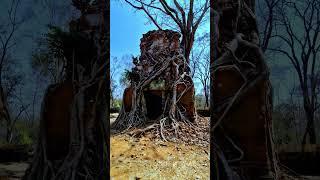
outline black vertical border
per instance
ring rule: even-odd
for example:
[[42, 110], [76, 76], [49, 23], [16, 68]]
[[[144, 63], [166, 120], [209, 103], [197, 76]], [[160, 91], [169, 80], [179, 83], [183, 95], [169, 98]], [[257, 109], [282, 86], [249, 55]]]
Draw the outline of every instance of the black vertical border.
[[217, 45], [217, 40], [213, 37], [215, 37], [215, 33], [218, 33], [215, 30], [218, 26], [215, 21], [214, 13], [213, 9], [215, 9], [217, 5], [217, 0], [210, 0], [210, 179], [215, 180], [220, 180], [219, 173], [219, 171], [217, 161], [218, 160], [215, 148], [216, 147], [214, 141], [213, 127], [215, 114], [213, 110], [214, 105], [213, 94], [213, 85], [214, 87], [213, 80], [213, 69], [214, 61], [215, 61], [217, 57], [217, 53], [216, 49]]
[[213, 112], [213, 87], [213, 75], [212, 68], [214, 52], [214, 39], [213, 41], [214, 36], [213, 31], [214, 25], [213, 8], [214, 0], [210, 0], [210, 129], [209, 135], [210, 133], [210, 179], [214, 179], [215, 161], [214, 159], [215, 159], [213, 144], [213, 134], [211, 130], [212, 128], [212, 121], [214, 113]]
[[106, 151], [106, 159], [107, 165], [106, 163], [106, 168], [107, 174], [106, 172], [107, 178], [108, 179], [110, 179], [110, 91], [111, 93], [110, 88], [110, 0], [104, 0], [105, 6], [103, 6], [107, 9], [104, 9], [104, 17], [103, 17], [105, 22], [104, 25], [105, 37], [106, 43], [105, 41], [106, 49], [106, 59], [107, 63], [106, 74], [107, 87], [106, 100], [107, 104], [106, 115], [106, 121], [107, 119], [106, 126], [106, 134], [107, 136], [106, 141], [107, 139], [106, 146], [107, 144]]

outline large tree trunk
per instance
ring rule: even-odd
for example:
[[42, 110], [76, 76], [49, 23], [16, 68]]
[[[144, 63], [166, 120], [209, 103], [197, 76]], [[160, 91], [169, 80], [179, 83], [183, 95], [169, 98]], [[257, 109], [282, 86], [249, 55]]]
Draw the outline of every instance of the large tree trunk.
[[[86, 176], [90, 179], [100, 179], [106, 176], [106, 166], [104, 150], [104, 146], [107, 140], [105, 134], [106, 134], [104, 126], [105, 119], [106, 103], [102, 102], [104, 95], [103, 81], [99, 81], [88, 88], [74, 89], [70, 83], [59, 84], [49, 87], [43, 101], [40, 125], [39, 141], [33, 161], [26, 173], [24, 179], [32, 180], [45, 179], [86, 179], [82, 176]], [[71, 112], [67, 107], [72, 107]]]
[[119, 131], [130, 130], [137, 127], [139, 128], [153, 123], [152, 128], [146, 128], [146, 130], [157, 130], [164, 140], [171, 140], [177, 137], [179, 133], [182, 133], [180, 126], [185, 125], [190, 125], [189, 121], [194, 123], [197, 117], [195, 109], [194, 98], [194, 87], [192, 79], [189, 74], [186, 61], [183, 54], [180, 51], [179, 33], [171, 30], [159, 30], [155, 31], [150, 31], [144, 34], [140, 44], [141, 54], [137, 62], [133, 58], [135, 66], [132, 69], [130, 77], [130, 86], [124, 92], [122, 108], [116, 121], [113, 123], [112, 128]]
[[205, 103], [205, 107], [208, 108], [209, 106], [209, 98], [208, 87], [205, 85], [208, 83], [204, 83], [204, 89]]
[[[11, 143], [13, 135], [13, 124], [11, 115], [9, 111], [8, 103], [7, 98], [2, 85], [2, 81], [0, 80], [0, 121], [4, 120], [6, 125], [6, 139], [7, 143]], [[1, 79], [1, 75], [0, 78]]]
[[181, 46], [183, 50], [183, 53], [187, 63], [189, 64], [190, 62], [190, 54], [193, 46], [194, 40], [194, 34], [193, 36], [192, 32], [187, 32], [189, 33], [182, 33], [182, 37]]
[[312, 144], [316, 144], [316, 137], [314, 121], [314, 108], [310, 107], [310, 105], [305, 103], [304, 107], [307, 120], [307, 123], [305, 131], [303, 137], [302, 141], [302, 145], [305, 145], [307, 142], [307, 135], [309, 135], [309, 143]]
[[309, 89], [307, 84], [302, 82], [300, 87], [301, 87], [303, 94], [303, 105], [307, 123], [306, 126], [302, 141], [303, 148], [307, 141], [307, 137], [309, 134], [309, 143], [312, 144], [316, 144], [316, 138], [314, 122], [315, 109], [315, 105], [313, 100], [312, 99], [317, 96], [314, 96], [315, 92], [311, 92], [311, 94], [309, 93]]
[[[212, 117], [212, 140], [221, 151], [214, 154], [215, 163], [212, 165], [217, 169], [214, 173], [214, 177], [222, 179], [238, 179], [239, 177], [252, 180], [262, 179], [267, 178], [271, 179], [276, 178], [274, 163], [275, 165], [272, 137], [272, 118], [271, 114], [272, 110], [272, 98], [271, 85], [269, 79], [269, 71], [260, 47], [256, 22], [254, 14], [254, 0], [226, 1], [221, 0], [213, 3], [213, 16], [212, 31], [214, 34], [212, 39], [215, 44], [211, 46], [214, 50], [211, 62], [211, 79]], [[231, 166], [234, 170], [229, 170]], [[268, 175], [273, 172], [273, 176]], [[212, 151], [218, 151], [213, 148]], [[237, 174], [229, 174], [236, 172]]]

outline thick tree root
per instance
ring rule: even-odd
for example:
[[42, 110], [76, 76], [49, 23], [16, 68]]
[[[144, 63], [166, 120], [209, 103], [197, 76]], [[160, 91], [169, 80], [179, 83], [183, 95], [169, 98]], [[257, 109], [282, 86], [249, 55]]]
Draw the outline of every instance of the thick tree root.
[[[182, 97], [194, 86], [191, 78], [186, 71], [186, 59], [180, 54], [175, 54], [170, 57], [170, 52], [166, 50], [159, 50], [156, 55], [154, 54], [148, 54], [148, 59], [156, 59], [156, 61], [144, 61], [144, 63], [151, 63], [147, 67], [152, 67], [153, 71], [149, 72], [137, 70], [135, 72], [140, 79], [137, 81], [131, 81], [130, 89], [132, 89], [131, 106], [130, 110], [127, 112], [125, 108], [125, 102], [123, 101], [122, 107], [118, 117], [111, 128], [120, 132], [126, 132], [134, 130], [134, 133], [132, 132], [135, 136], [141, 135], [148, 131], [154, 133], [165, 141], [177, 139], [181, 133], [181, 127], [189, 127], [189, 129], [194, 129], [195, 132], [198, 127], [196, 123], [192, 122], [195, 117], [190, 117], [190, 113], [186, 112], [187, 110], [181, 102]], [[165, 89], [162, 96], [163, 102], [162, 107], [163, 107], [161, 115], [156, 119], [149, 119], [147, 116], [147, 111], [146, 100], [144, 96], [144, 91], [149, 87], [151, 82], [158, 79], [165, 80]], [[153, 125], [143, 128], [151, 123]], [[178, 86], [183, 89], [178, 90]], [[197, 116], [194, 120], [197, 121]], [[134, 129], [139, 127], [139, 130]]]

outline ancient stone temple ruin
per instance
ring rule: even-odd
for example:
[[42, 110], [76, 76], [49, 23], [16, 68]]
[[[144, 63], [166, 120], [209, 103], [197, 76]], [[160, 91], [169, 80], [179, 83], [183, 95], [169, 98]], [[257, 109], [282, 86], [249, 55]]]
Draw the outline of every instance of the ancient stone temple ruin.
[[194, 122], [196, 115], [194, 100], [194, 87], [192, 79], [189, 75], [189, 67], [181, 51], [179, 37], [180, 39], [180, 34], [170, 30], [154, 30], [143, 35], [140, 46], [141, 54], [139, 57], [133, 59], [134, 66], [130, 72], [128, 72], [128, 77], [130, 81], [130, 86], [125, 89], [123, 97], [123, 105], [118, 118], [114, 124], [115, 128], [138, 126], [150, 121], [154, 122], [168, 120], [168, 122], [183, 121], [187, 121]]
[[277, 179], [277, 161], [273, 147], [272, 126], [272, 89], [269, 78], [269, 70], [263, 53], [259, 45], [259, 41], [256, 18], [254, 14], [254, 0], [228, 1], [219, 0], [215, 2], [212, 10], [213, 14], [211, 25], [215, 32], [212, 35], [216, 43], [211, 45], [215, 49], [211, 63], [212, 65], [211, 81], [212, 87], [211, 91], [212, 105], [212, 117], [211, 121], [213, 125], [211, 136], [211, 141], [216, 146], [212, 146], [211, 151], [215, 153], [211, 166], [217, 169], [214, 178], [229, 179], [230, 174], [236, 174], [243, 179], [251, 180], [270, 179]]
[[104, 156], [104, 154], [109, 154], [106, 142], [109, 139], [105, 124], [107, 106], [105, 102], [107, 89], [108, 79], [106, 59], [107, 59], [107, 48], [108, 40], [106, 31], [109, 17], [106, 1], [100, 0], [88, 2], [77, 0], [72, 0], [72, 5], [81, 12], [80, 17], [72, 20], [69, 24], [70, 32], [63, 31], [59, 28], [55, 28], [53, 32], [55, 39], [60, 43], [54, 43], [50, 44], [58, 50], [64, 58], [65, 67], [61, 73], [63, 75], [58, 83], [50, 85], [47, 89], [44, 96], [40, 121], [40, 133], [37, 147], [33, 161], [25, 174], [24, 179], [28, 180], [41, 179], [84, 179], [107, 179], [109, 176], [108, 172], [109, 156]]

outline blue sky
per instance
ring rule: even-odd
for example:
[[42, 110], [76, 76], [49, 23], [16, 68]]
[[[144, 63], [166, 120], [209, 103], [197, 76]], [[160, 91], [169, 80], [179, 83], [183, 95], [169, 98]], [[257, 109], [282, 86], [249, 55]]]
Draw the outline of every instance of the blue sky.
[[[139, 49], [140, 39], [142, 35], [150, 30], [157, 29], [153, 24], [147, 24], [147, 19], [143, 12], [139, 11], [135, 11], [132, 7], [127, 4], [122, 2], [120, 4], [120, 0], [111, 0], [110, 15], [111, 20], [110, 33], [110, 41], [111, 67], [115, 65], [112, 57], [116, 57], [122, 62], [117, 67], [118, 72], [116, 75], [118, 80], [125, 68], [128, 68], [128, 55], [133, 55], [137, 56], [140, 52]], [[288, 61], [275, 61], [271, 62], [268, 59], [268, 62], [271, 68], [271, 78], [275, 91], [281, 98], [286, 99], [287, 97], [286, 95], [288, 90], [286, 86], [290, 86], [291, 82], [288, 82], [287, 79], [291, 79], [292, 73], [283, 72], [283, 68], [288, 69]], [[209, 32], [210, 25], [209, 21], [204, 25], [198, 29], [197, 33], [201, 33], [204, 31]], [[197, 79], [193, 79], [196, 87], [196, 93], [202, 93], [201, 90], [202, 88], [200, 83]], [[118, 91], [117, 96], [122, 97], [123, 86]], [[276, 72], [280, 67], [282, 75], [280, 77]], [[279, 59], [273, 57], [272, 59]], [[277, 101], [277, 98], [274, 100]], [[286, 80], [285, 82], [282, 80]]]
[[[119, 81], [123, 72], [130, 67], [131, 63], [129, 54], [135, 56], [139, 55], [140, 51], [139, 47], [140, 43], [140, 39], [142, 35], [150, 30], [157, 29], [154, 25], [145, 23], [147, 22], [146, 17], [141, 12], [137, 12], [132, 8], [126, 4], [118, 1], [111, 1], [110, 8], [110, 63], [111, 69], [116, 69], [115, 78], [117, 85], [116, 92], [115, 96], [119, 98], [122, 97], [123, 90], [124, 87], [120, 86]], [[121, 62], [115, 62], [113, 57], [117, 57]]]
[[[111, 21], [110, 32], [110, 46], [111, 56], [115, 56], [120, 57], [126, 54], [130, 54], [139, 55], [139, 49], [140, 39], [142, 35], [150, 30], [157, 29], [153, 24], [147, 23], [147, 19], [143, 12], [139, 11], [135, 11], [132, 7], [125, 3], [118, 1], [111, 1], [110, 12]], [[209, 33], [209, 25], [210, 27], [209, 20], [204, 26], [198, 29], [199, 32], [208, 31]]]
[[[158, 29], [152, 24], [148, 23], [148, 20], [146, 16], [143, 12], [134, 10], [132, 7], [125, 3], [118, 1], [111, 1], [110, 12], [110, 17], [111, 21], [110, 28], [110, 55], [111, 67], [117, 67], [117, 72], [115, 76], [116, 81], [117, 79], [118, 81], [122, 73], [128, 66], [128, 55], [132, 55], [136, 56], [140, 54], [139, 46], [142, 35], [146, 33], [151, 30]], [[209, 21], [199, 28], [197, 32], [201, 33], [205, 31], [209, 32], [210, 25]], [[118, 87], [116, 96], [121, 97], [122, 95], [123, 87]], [[112, 57], [116, 57], [121, 61], [120, 65], [115, 63]], [[200, 83], [195, 80], [195, 85], [199, 87]], [[196, 88], [198, 94], [200, 90], [201, 92], [201, 88]], [[208, 44], [209, 47], [209, 41]]]
[[114, 1], [111, 1], [111, 6], [110, 11], [111, 15], [110, 38], [110, 48], [111, 56], [115, 56], [120, 57], [126, 54], [130, 54], [139, 55], [139, 49], [140, 39], [144, 33], [148, 32], [148, 31], [156, 28], [153, 24], [148, 25], [146, 24], [147, 20], [145, 16], [140, 12], [135, 12], [131, 7], [126, 4]]

